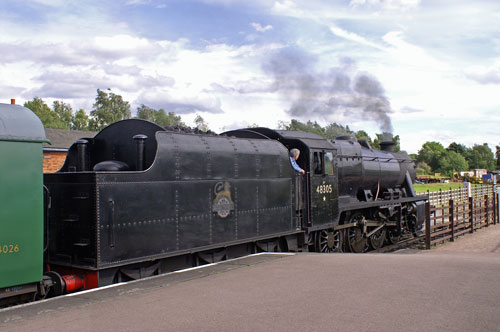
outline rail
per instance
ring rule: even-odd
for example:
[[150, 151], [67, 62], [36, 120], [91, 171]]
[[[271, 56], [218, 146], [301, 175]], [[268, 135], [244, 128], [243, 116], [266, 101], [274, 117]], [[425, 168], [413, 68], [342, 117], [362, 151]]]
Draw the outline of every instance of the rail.
[[466, 189], [459, 189], [429, 193], [429, 199], [426, 205], [425, 232], [425, 248], [429, 249], [434, 245], [448, 241], [454, 241], [456, 237], [466, 234], [474, 232], [482, 228], [499, 223], [498, 207], [499, 205], [499, 198], [492, 185], [485, 185], [472, 188], [471, 193], [471, 197], [469, 197]]

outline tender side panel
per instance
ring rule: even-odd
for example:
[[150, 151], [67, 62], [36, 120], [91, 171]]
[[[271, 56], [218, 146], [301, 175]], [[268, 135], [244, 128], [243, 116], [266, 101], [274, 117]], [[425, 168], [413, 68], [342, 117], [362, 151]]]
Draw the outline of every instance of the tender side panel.
[[195, 250], [205, 247], [217, 247], [232, 242], [285, 232], [294, 231], [291, 221], [291, 179], [264, 179], [260, 180], [194, 181], [144, 183], [130, 182], [103, 183], [99, 185], [99, 213], [98, 224], [99, 232], [98, 251], [99, 267], [169, 255], [182, 250]]

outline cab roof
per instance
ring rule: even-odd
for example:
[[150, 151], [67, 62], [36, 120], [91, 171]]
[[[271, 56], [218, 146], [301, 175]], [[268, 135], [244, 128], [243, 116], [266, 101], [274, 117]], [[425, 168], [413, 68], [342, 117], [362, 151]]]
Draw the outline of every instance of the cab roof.
[[39, 118], [30, 110], [20, 105], [4, 104], [0, 104], [0, 140], [5, 141], [23, 141], [36, 142], [40, 143], [49, 141], [46, 137], [44, 128]]

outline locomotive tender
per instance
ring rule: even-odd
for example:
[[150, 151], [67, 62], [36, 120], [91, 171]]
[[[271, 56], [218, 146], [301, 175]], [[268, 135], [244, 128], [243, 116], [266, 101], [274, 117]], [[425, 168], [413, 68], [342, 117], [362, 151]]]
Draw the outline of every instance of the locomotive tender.
[[[424, 217], [424, 198], [416, 196], [412, 184], [415, 177], [415, 164], [406, 154], [393, 152], [389, 142], [383, 144], [382, 150], [374, 150], [366, 142], [347, 136], [329, 140], [310, 133], [254, 128], [230, 131], [219, 135], [202, 135], [172, 131], [145, 120], [131, 119], [115, 123], [104, 129], [93, 138], [81, 139], [73, 144], [62, 168], [56, 173], [43, 175], [50, 199], [43, 233], [37, 235], [45, 240], [44, 262], [48, 268], [44, 278], [39, 278], [38, 293], [57, 294], [155, 275], [184, 267], [213, 262], [262, 251], [277, 251], [360, 252], [381, 247], [386, 242], [396, 243], [402, 235], [416, 233], [422, 228]], [[298, 164], [307, 172], [300, 176], [291, 168], [288, 150], [298, 148], [301, 152]], [[0, 271], [4, 273], [4, 256], [0, 256]], [[8, 221], [1, 220], [1, 229], [8, 227]], [[0, 291], [13, 285], [0, 283]], [[1, 235], [0, 241], [9, 241]]]

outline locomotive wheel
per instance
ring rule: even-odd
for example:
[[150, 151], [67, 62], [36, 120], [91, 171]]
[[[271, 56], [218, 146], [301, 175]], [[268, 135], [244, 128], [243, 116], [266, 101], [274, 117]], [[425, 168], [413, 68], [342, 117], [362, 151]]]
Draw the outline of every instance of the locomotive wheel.
[[368, 247], [367, 238], [365, 238], [363, 233], [361, 229], [357, 227], [353, 227], [348, 229], [348, 242], [350, 251], [354, 253], [361, 253], [367, 251]]
[[378, 231], [369, 237], [368, 241], [370, 246], [373, 250], [376, 250], [382, 247], [386, 238], [386, 231], [383, 227], [382, 229]]
[[[359, 226], [348, 228], [347, 233], [348, 247], [352, 253], [361, 253], [367, 251], [368, 247], [368, 239], [366, 238], [361, 225], [357, 225]], [[349, 222], [352, 223], [356, 222], [361, 223], [363, 219], [362, 214], [358, 213], [354, 213], [351, 217]]]
[[391, 244], [396, 244], [400, 241], [400, 237], [401, 237], [397, 229], [396, 228], [392, 228], [387, 231], [387, 233], [386, 237], [390, 245]]
[[342, 250], [343, 239], [342, 232], [338, 230], [337, 231], [331, 230], [322, 230], [317, 232], [316, 231], [315, 248], [315, 252], [331, 253], [336, 252], [341, 252]]

